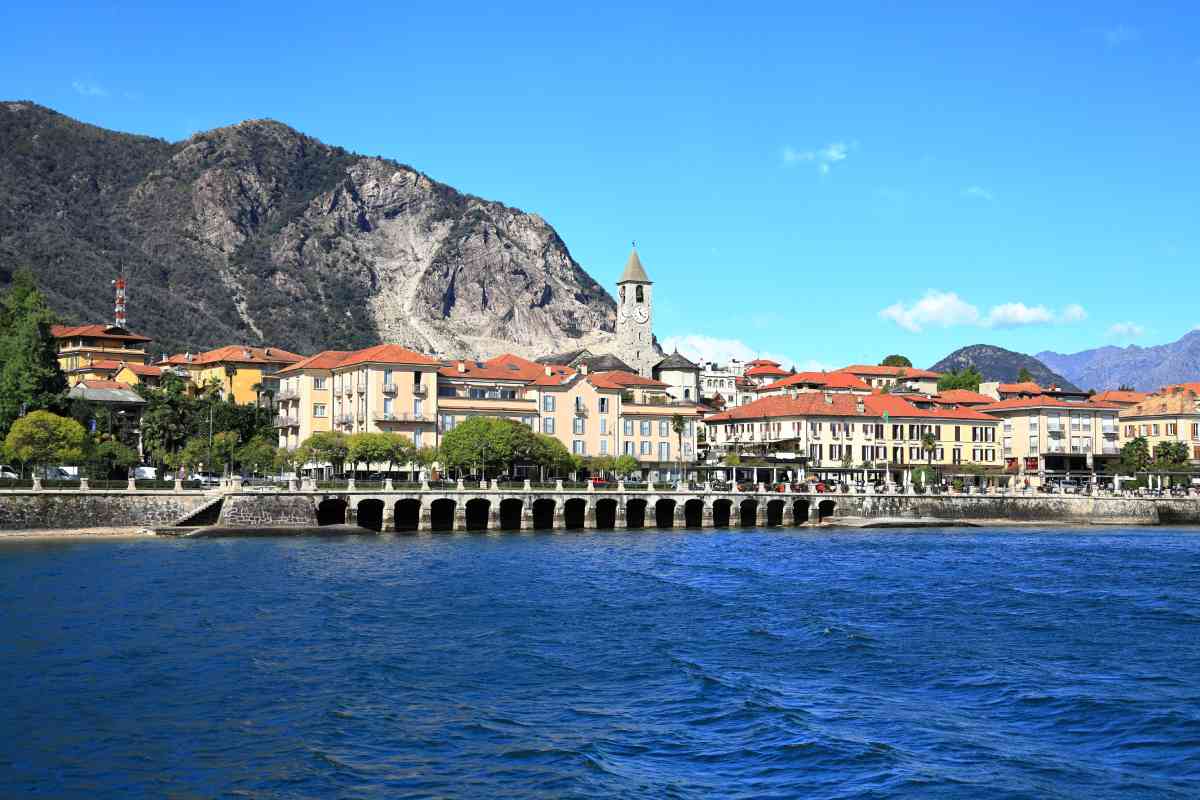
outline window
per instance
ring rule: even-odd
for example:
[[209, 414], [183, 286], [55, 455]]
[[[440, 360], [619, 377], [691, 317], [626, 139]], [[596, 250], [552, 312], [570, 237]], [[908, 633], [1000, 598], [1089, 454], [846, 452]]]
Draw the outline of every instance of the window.
[[577, 455], [585, 455], [585, 443], [581, 440], [573, 440], [572, 445], [572, 452]]
[[573, 417], [573, 434], [580, 435], [585, 432], [585, 420], [581, 417]]
[[420, 418], [422, 415], [422, 399], [418, 398], [414, 398], [413, 403], [413, 414], [415, 418]]
[[659, 437], [667, 437], [670, 432], [669, 423], [665, 420], [659, 420]]
[[600, 417], [599, 424], [600, 422], [600, 434], [608, 434], [608, 421], [607, 417]]
[[555, 419], [552, 417], [544, 417], [542, 422], [543, 432], [547, 434], [555, 434]]
[[648, 420], [642, 420], [640, 423], [640, 434], [643, 436], [651, 436], [651, 422]]
[[640, 454], [646, 456], [651, 455], [651, 443], [645, 440], [641, 442]]
[[607, 439], [602, 439], [600, 442], [600, 455], [607, 455], [609, 451], [609, 443]]
[[313, 417], [322, 418], [326, 417], [327, 413], [327, 409], [325, 404], [318, 403], [313, 405]]
[[604, 414], [608, 412], [609, 408], [609, 398], [605, 397], [600, 397], [598, 400], [598, 409], [599, 413]]
[[632, 436], [634, 432], [633, 419], [624, 419], [623, 422], [623, 431], [625, 436]]
[[690, 389], [685, 387], [684, 392], [684, 398], [685, 400], [689, 400], [691, 396], [690, 395]]
[[455, 426], [456, 418], [451, 414], [443, 414], [441, 418], [442, 422], [442, 428], [443, 432], [450, 432]]
[[635, 447], [635, 443], [631, 441], [625, 441], [623, 445], [624, 449], [624, 453], [627, 455], [636, 455]]
[[542, 404], [543, 411], [548, 412], [555, 412], [555, 396], [547, 394], [548, 395], [543, 395]]
[[667, 442], [660, 442], [659, 445], [658, 460], [662, 462], [666, 462], [670, 460], [670, 444]]
[[416, 448], [420, 448], [422, 445], [422, 430], [416, 430], [413, 434], [413, 443]]
[[1166, 423], [1166, 434], [1169, 436], [1176, 436], [1178, 431], [1176, 423]]
[[316, 390], [324, 390], [326, 387], [326, 377], [313, 377], [313, 388]]
[[385, 397], [383, 404], [383, 411], [384, 415], [390, 417], [393, 413], [393, 409], [392, 407], [393, 401], [391, 397]]

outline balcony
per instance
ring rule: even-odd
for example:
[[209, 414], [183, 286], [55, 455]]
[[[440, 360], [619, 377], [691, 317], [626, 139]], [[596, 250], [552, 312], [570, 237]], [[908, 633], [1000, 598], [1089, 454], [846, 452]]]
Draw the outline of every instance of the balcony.
[[584, 417], [589, 416], [589, 412], [586, 406], [578, 405], [574, 407], [574, 412], [577, 416]]
[[368, 384], [366, 380], [361, 379], [356, 382], [355, 386], [358, 393], [366, 393], [368, 388]]
[[287, 416], [276, 416], [274, 419], [274, 427], [282, 428], [287, 427], [298, 427], [299, 422], [296, 418]]
[[365, 412], [359, 411], [356, 416], [357, 422], [362, 423], [366, 421], [366, 417]]
[[278, 392], [275, 399], [280, 402], [298, 399], [300, 395], [298, 391], [294, 389], [285, 389]]
[[385, 383], [382, 388], [382, 393], [386, 396], [395, 396], [398, 391], [398, 386], [394, 383]]
[[427, 390], [424, 384], [420, 383], [414, 383], [412, 390], [413, 395], [417, 397], [425, 397], [427, 394]]
[[353, 415], [349, 414], [339, 414], [334, 417], [335, 424], [340, 425], [349, 425], [353, 423]]
[[342, 395], [348, 398], [353, 395], [353, 387], [349, 384], [345, 384], [342, 389]]
[[426, 415], [415, 413], [398, 413], [378, 411], [374, 413], [373, 418], [375, 422], [393, 423], [410, 422], [423, 422], [427, 421]]

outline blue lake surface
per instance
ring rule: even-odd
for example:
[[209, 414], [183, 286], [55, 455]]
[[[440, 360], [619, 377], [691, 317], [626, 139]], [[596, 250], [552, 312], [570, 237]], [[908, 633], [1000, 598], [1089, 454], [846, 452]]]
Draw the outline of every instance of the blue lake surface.
[[1024, 530], [929, 531], [664, 531], [339, 538], [0, 542], [0, 797], [73, 797], [884, 798], [1194, 798], [1200, 795], [1200, 533], [1181, 530]]

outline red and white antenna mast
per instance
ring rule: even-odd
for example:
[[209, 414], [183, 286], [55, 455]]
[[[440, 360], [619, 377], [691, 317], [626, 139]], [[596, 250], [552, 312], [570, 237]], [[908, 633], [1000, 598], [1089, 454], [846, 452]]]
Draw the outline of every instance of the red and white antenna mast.
[[115, 326], [123, 328], [126, 326], [126, 280], [122, 275], [112, 282], [115, 288], [114, 322]]

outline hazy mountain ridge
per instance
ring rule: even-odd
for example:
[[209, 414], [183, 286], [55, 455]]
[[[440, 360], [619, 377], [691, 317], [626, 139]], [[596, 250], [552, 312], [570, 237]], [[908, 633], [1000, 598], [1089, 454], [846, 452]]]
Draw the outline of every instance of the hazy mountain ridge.
[[1155, 391], [1166, 385], [1200, 380], [1200, 330], [1193, 330], [1174, 342], [1157, 346], [1143, 347], [1132, 345], [1124, 347], [1107, 346], [1068, 354], [1046, 351], [1037, 354], [1038, 358], [1069, 377], [1078, 384], [1099, 390], [1114, 389], [1126, 384], [1142, 391]]
[[266, 343], [305, 353], [328, 347], [359, 347], [385, 339], [430, 352], [485, 356], [506, 348], [536, 354], [603, 339], [613, 326], [615, 305], [610, 295], [575, 262], [554, 229], [539, 216], [464, 194], [396, 161], [359, 156], [325, 144], [272, 120], [251, 121], [202, 133], [177, 144], [89, 126], [29, 102], [0, 102], [0, 284], [20, 265], [31, 267], [66, 322], [109, 321], [112, 314], [111, 280], [121, 271], [130, 279], [129, 326], [154, 338], [156, 351], [234, 343]]
[[1003, 382], [1016, 382], [1022, 368], [1026, 369], [1038, 384], [1045, 387], [1052, 385], [1071, 390], [1078, 388], [1064, 376], [1054, 372], [1038, 359], [1031, 356], [991, 345], [975, 344], [954, 351], [934, 365], [929, 369], [940, 372], [957, 371], [973, 366], [982, 374], [985, 380], [995, 380]]

